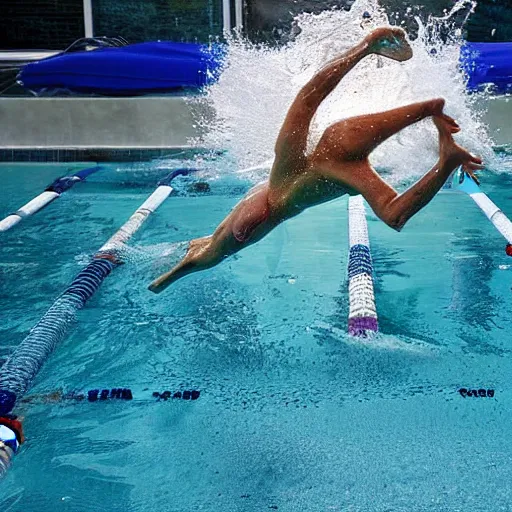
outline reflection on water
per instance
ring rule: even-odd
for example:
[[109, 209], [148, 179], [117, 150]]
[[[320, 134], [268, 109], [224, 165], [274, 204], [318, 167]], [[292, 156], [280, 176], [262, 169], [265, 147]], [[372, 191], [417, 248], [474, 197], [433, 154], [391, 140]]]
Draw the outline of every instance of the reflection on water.
[[463, 350], [471, 353], [503, 355], [509, 352], [508, 348], [496, 345], [487, 341], [485, 334], [498, 329], [504, 329], [500, 313], [500, 305], [501, 297], [496, 295], [492, 288], [492, 281], [495, 276], [498, 267], [493, 256], [493, 245], [488, 243], [486, 234], [479, 230], [465, 230], [461, 235], [456, 235], [453, 241], [455, 255], [453, 258], [452, 297], [449, 308], [451, 320], [459, 325], [459, 336], [466, 345]]

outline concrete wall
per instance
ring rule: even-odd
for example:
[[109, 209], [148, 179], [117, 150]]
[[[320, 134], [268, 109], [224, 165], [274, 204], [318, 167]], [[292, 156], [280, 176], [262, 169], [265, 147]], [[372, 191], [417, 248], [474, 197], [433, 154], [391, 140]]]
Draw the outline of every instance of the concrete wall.
[[0, 103], [0, 161], [59, 161], [90, 160], [99, 161], [148, 159], [171, 154], [177, 150], [190, 149], [200, 150], [202, 130], [197, 127], [198, 116], [214, 115], [206, 106], [194, 107], [182, 97], [100, 98], [10, 98], [2, 97]]
[[[197, 126], [197, 118], [214, 118], [214, 112], [204, 105], [198, 107], [181, 97], [146, 97], [142, 98], [0, 98], [0, 161], [68, 161], [85, 160], [100, 161], [139, 160], [172, 154], [183, 149], [201, 151], [201, 137], [205, 132]], [[512, 98], [495, 98], [484, 101], [480, 106], [487, 112], [483, 120], [488, 124], [490, 134], [497, 145], [510, 144], [512, 140]]]
[[512, 126], [511, 122], [512, 118], [512, 98], [508, 97], [496, 97], [480, 101], [485, 113], [482, 120], [488, 125], [489, 133], [495, 144], [499, 146], [512, 144]]
[[201, 136], [201, 131], [194, 128], [197, 109], [192, 108], [182, 97], [104, 98], [0, 98], [0, 148], [82, 148], [93, 147], [98, 148], [121, 147], [137, 148], [152, 147], [184, 147], [190, 145], [189, 137]]

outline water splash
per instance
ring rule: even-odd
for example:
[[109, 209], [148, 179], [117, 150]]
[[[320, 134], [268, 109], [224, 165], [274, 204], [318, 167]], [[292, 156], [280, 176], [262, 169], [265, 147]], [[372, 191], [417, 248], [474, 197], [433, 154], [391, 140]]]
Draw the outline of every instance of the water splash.
[[[149, 245], [131, 245], [123, 244], [116, 248], [116, 255], [118, 259], [132, 268], [134, 273], [141, 274], [146, 280], [146, 274], [163, 270], [168, 270], [178, 263], [185, 255], [188, 247], [189, 241], [181, 241], [172, 243], [161, 243]], [[81, 253], [74, 259], [79, 266], [87, 265], [91, 260], [91, 256], [86, 253]]]
[[182, 241], [173, 243], [162, 243], [150, 245], [133, 245], [135, 246], [123, 245], [117, 252], [119, 258], [125, 263], [136, 264], [139, 270], [141, 266], [150, 265], [154, 268], [165, 266], [173, 266], [179, 262], [185, 255], [188, 247], [188, 241]]
[[[259, 169], [255, 167], [272, 158], [275, 140], [288, 108], [298, 91], [326, 62], [360, 41], [374, 26], [388, 24], [388, 17], [376, 0], [357, 0], [350, 11], [330, 10], [317, 15], [303, 14], [295, 18], [301, 30], [295, 41], [280, 49], [254, 46], [244, 40], [232, 40], [229, 47], [227, 64], [219, 82], [209, 90], [206, 100], [212, 103], [218, 116], [215, 122], [203, 120], [211, 127], [205, 142], [212, 147], [227, 149], [239, 168], [251, 169], [244, 176], [256, 180], [265, 178], [268, 174], [268, 165]], [[309, 146], [313, 147], [327, 126], [343, 118], [380, 111], [422, 100], [438, 97], [445, 97], [447, 112], [458, 120], [463, 130], [456, 140], [487, 159], [492, 158], [491, 143], [474, 104], [475, 96], [470, 97], [465, 90], [464, 79], [458, 68], [460, 33], [453, 25], [451, 18], [469, 3], [464, 0], [460, 0], [444, 18], [431, 18], [425, 25], [419, 20], [419, 36], [412, 44], [415, 56], [408, 62], [400, 63], [375, 56], [367, 57], [347, 76], [320, 108], [312, 123]], [[372, 156], [372, 163], [379, 168], [391, 170], [388, 178], [393, 182], [407, 181], [424, 173], [437, 159], [437, 133], [428, 119], [405, 130], [379, 147]], [[372, 14], [371, 20], [362, 24], [363, 15], [366, 11]]]
[[363, 348], [374, 351], [399, 351], [420, 356], [431, 357], [437, 356], [440, 352], [440, 348], [405, 336], [397, 336], [381, 333], [376, 333], [367, 338], [350, 336], [349, 334], [342, 330], [325, 322], [317, 321], [312, 327], [313, 330], [323, 334], [327, 334], [344, 343], [349, 346]]

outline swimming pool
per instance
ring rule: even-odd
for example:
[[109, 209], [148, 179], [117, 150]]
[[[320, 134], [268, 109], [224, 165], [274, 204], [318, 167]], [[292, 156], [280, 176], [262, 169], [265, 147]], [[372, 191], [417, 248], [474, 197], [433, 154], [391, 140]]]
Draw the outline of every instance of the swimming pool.
[[[376, 277], [376, 297], [382, 334], [369, 341], [347, 338], [347, 199], [342, 199], [317, 207], [277, 228], [269, 237], [213, 269], [181, 280], [158, 297], [145, 290], [149, 281], [168, 266], [155, 255], [171, 243], [209, 233], [242, 195], [247, 183], [212, 179], [209, 194], [191, 194], [183, 182], [129, 245], [136, 248], [127, 264], [116, 269], [77, 317], [77, 323], [40, 372], [33, 393], [119, 387], [131, 387], [135, 401], [36, 403], [23, 405], [27, 440], [0, 489], [2, 510], [130, 511], [259, 510], [309, 511], [507, 510], [510, 502], [511, 444], [508, 428], [510, 419], [510, 276], [512, 260], [504, 254], [504, 241], [467, 196], [444, 191], [398, 235], [369, 213], [368, 219]], [[149, 195], [171, 161], [140, 168], [110, 166], [72, 189], [42, 212], [2, 236], [0, 248], [0, 308], [2, 312], [0, 359], [11, 352], [92, 255]], [[1, 214], [7, 214], [34, 196], [70, 166], [2, 165]], [[511, 177], [506, 173], [485, 175], [482, 187], [510, 217]], [[200, 389], [199, 400], [155, 401], [152, 391]], [[460, 387], [494, 389], [494, 398], [461, 397]], [[500, 169], [511, 169], [512, 156], [503, 154]]]

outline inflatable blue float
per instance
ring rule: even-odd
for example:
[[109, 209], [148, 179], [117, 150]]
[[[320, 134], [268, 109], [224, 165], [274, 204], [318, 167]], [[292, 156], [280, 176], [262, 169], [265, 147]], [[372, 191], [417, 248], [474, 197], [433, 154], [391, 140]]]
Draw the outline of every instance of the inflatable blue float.
[[17, 80], [23, 87], [36, 93], [59, 90], [67, 90], [74, 93], [94, 94], [115, 96], [170, 92], [183, 89], [197, 89], [215, 82], [219, 76], [224, 51], [220, 45], [209, 46], [189, 43], [157, 42], [148, 42], [118, 47], [104, 47], [89, 51], [67, 52], [36, 62], [28, 64], [18, 74]]
[[501, 94], [512, 93], [512, 42], [489, 43], [467, 42], [461, 49], [461, 66], [467, 77], [467, 89], [473, 92], [481, 90], [491, 85], [490, 91], [494, 93]]

